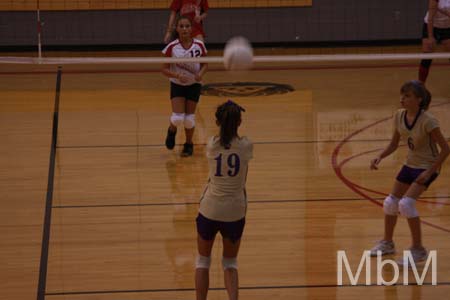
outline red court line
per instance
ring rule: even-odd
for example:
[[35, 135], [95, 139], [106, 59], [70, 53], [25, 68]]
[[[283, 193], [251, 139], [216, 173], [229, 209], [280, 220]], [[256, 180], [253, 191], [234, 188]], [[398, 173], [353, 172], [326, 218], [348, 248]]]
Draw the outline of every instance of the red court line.
[[[331, 156], [331, 163], [336, 175], [346, 186], [359, 195], [368, 200], [372, 203], [381, 207], [383, 206], [381, 202], [377, 200], [363, 192], [351, 181], [347, 177], [343, 175], [342, 169], [342, 165], [351, 160], [351, 157], [345, 159], [340, 163], [338, 163], [338, 159], [339, 153], [342, 147], [352, 138], [362, 132], [368, 129], [388, 120], [393, 117], [387, 117], [366, 126], [357, 130], [350, 134], [341, 141], [335, 148]], [[421, 219], [422, 223], [434, 228], [450, 233], [450, 229], [446, 228], [440, 226]], [[355, 155], [355, 157], [358, 156], [376, 151], [377, 150], [373, 150]], [[445, 103], [441, 103], [434, 106], [450, 104], [449, 102]]]
[[[380, 151], [383, 148], [379, 148], [377, 149], [371, 150], [359, 153], [351, 156], [345, 159], [339, 163], [338, 167], [341, 168], [347, 163], [351, 160], [358, 157], [371, 153]], [[379, 195], [383, 196], [387, 196], [389, 194], [387, 193], [378, 191], [359, 185], [354, 182], [349, 180], [349, 181], [354, 187]], [[450, 206], [450, 203], [444, 202], [434, 201], [430, 201], [418, 199], [416, 200], [419, 202], [434, 204], [438, 204], [441, 205]], [[406, 145], [401, 145], [404, 146]]]

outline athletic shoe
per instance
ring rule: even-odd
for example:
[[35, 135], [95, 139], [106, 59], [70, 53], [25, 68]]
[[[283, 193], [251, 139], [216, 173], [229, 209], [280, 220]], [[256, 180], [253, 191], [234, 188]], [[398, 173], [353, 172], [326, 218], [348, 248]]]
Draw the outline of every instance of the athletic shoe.
[[181, 156], [185, 157], [192, 156], [193, 154], [193, 144], [185, 143], [183, 147], [183, 149], [181, 155]]
[[[409, 250], [414, 263], [418, 263], [426, 260], [428, 256], [428, 252], [425, 248], [421, 247], [423, 248], [410, 248]], [[410, 262], [407, 256], [403, 256], [401, 259], [397, 260], [397, 264], [401, 265], [403, 266], [407, 264], [410, 265]]]
[[174, 148], [175, 144], [176, 131], [172, 132], [169, 127], [166, 138], [165, 143], [167, 149], [172, 150]]
[[377, 242], [377, 243], [370, 251], [370, 255], [373, 256], [377, 256], [377, 252], [380, 251], [381, 253], [381, 255], [386, 255], [395, 253], [395, 245], [393, 241], [389, 241], [381, 240]]

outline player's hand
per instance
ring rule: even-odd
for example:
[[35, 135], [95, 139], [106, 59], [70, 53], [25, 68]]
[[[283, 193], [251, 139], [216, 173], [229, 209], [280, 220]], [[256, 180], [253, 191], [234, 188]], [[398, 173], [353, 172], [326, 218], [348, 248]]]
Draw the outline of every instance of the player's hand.
[[423, 172], [416, 178], [415, 182], [422, 185], [425, 184], [425, 183], [431, 176], [432, 175], [430, 171], [428, 170], [427, 170]]
[[370, 167], [371, 170], [378, 170], [378, 165], [381, 161], [381, 157], [377, 156], [377, 157], [371, 160]]
[[425, 39], [424, 38], [423, 45], [423, 50], [426, 52], [431, 52], [433, 51], [436, 44], [436, 41], [434, 37], [429, 38]]
[[202, 17], [198, 15], [197, 14], [194, 18], [194, 22], [199, 23], [201, 23], [202, 19]]
[[167, 31], [164, 37], [164, 43], [168, 44], [170, 42], [172, 34], [170, 31]]
[[190, 79], [186, 76], [182, 74], [179, 74], [177, 78], [181, 83], [187, 83], [189, 80]]
[[202, 76], [200, 74], [196, 74], [195, 76], [195, 80], [198, 82], [200, 82], [202, 80]]

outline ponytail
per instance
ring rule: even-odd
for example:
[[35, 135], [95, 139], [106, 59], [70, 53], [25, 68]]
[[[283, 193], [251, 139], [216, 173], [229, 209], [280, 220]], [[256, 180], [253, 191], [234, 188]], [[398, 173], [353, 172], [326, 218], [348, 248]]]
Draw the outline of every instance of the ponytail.
[[427, 110], [428, 110], [432, 98], [431, 94], [427, 89], [422, 82], [416, 80], [412, 80], [403, 84], [400, 91], [402, 94], [407, 92], [408, 91], [412, 91], [416, 97], [420, 98], [421, 100], [419, 104], [420, 109]]
[[221, 146], [228, 150], [231, 146], [232, 139], [238, 136], [238, 128], [240, 124], [241, 120], [241, 112], [245, 110], [240, 106], [234, 102], [230, 100], [229, 100], [218, 107], [215, 114], [217, 123], [220, 127], [220, 142]]
[[425, 88], [424, 91], [424, 96], [421, 101], [419, 105], [420, 105], [420, 108], [424, 110], [428, 110], [429, 106], [431, 102], [432, 97], [430, 92]]

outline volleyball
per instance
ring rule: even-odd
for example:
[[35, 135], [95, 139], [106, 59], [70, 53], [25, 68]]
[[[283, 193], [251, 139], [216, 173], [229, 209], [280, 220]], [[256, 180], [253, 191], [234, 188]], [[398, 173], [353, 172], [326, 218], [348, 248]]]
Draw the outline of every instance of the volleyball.
[[229, 40], [228, 41], [225, 46], [223, 58], [224, 60], [224, 65], [227, 70], [246, 70], [252, 68], [253, 58], [253, 50], [251, 45], [249, 41], [244, 37], [238, 36], [239, 37], [234, 37]]

